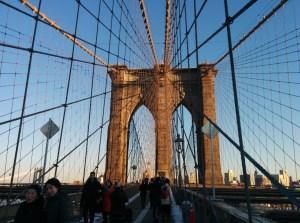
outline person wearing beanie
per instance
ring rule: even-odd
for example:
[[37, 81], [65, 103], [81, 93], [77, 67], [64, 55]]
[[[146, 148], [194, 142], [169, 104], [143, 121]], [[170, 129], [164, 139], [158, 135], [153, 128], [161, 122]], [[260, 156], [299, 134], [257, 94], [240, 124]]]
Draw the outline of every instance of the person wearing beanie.
[[94, 217], [96, 212], [101, 210], [99, 210], [102, 205], [102, 201], [103, 189], [100, 183], [96, 177], [96, 176], [95, 172], [91, 172], [89, 177], [85, 183], [83, 187], [81, 199], [80, 204], [80, 208], [84, 221], [84, 223], [93, 222], [94, 222]]
[[115, 184], [115, 188], [111, 195], [111, 208], [110, 223], [124, 223], [131, 222], [132, 220], [132, 211], [131, 209], [126, 207], [126, 203], [128, 202], [128, 197], [126, 193], [123, 189], [120, 183], [116, 182]]
[[25, 196], [25, 201], [21, 203], [17, 211], [15, 218], [15, 223], [42, 223], [43, 221], [43, 203], [44, 201], [41, 195], [41, 190], [40, 186], [36, 184], [32, 184], [26, 189]]
[[55, 178], [52, 178], [45, 182], [45, 192], [46, 198], [44, 207], [45, 217], [45, 222], [50, 223], [65, 223], [69, 222], [70, 215], [69, 200], [68, 200], [66, 195], [62, 194], [60, 190], [61, 188], [61, 184], [59, 180]]

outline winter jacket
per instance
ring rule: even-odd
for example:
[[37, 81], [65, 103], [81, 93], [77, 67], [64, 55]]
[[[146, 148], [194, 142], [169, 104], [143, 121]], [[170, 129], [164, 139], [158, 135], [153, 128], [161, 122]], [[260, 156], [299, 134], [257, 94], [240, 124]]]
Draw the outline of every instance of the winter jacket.
[[96, 207], [97, 205], [97, 201], [100, 199], [101, 195], [101, 190], [102, 188], [100, 182], [96, 179], [93, 181], [89, 180], [88, 179], [84, 185], [82, 193], [81, 202], [81, 207]]
[[144, 183], [142, 183], [139, 187], [140, 194], [143, 196], [145, 196], [147, 193], [148, 188], [148, 184]]
[[59, 192], [54, 196], [47, 199], [46, 199], [44, 211], [45, 211], [45, 219], [46, 223], [65, 223], [69, 222], [70, 218], [70, 202], [67, 196]]
[[43, 199], [41, 198], [40, 198], [32, 203], [27, 203], [26, 201], [20, 204], [20, 206], [17, 211], [15, 218], [15, 223], [42, 223], [43, 221]]
[[156, 181], [152, 183], [149, 186], [150, 193], [149, 195], [151, 204], [154, 205], [160, 205], [160, 200], [161, 186], [160, 182]]
[[112, 211], [111, 209], [112, 214], [115, 214], [124, 213], [126, 209], [125, 203], [128, 202], [128, 198], [127, 195], [123, 189], [119, 187], [117, 187], [111, 195], [111, 205]]
[[112, 187], [104, 189], [103, 196], [102, 211], [105, 213], [110, 213], [111, 211], [111, 195], [114, 189], [112, 188], [114, 187]]

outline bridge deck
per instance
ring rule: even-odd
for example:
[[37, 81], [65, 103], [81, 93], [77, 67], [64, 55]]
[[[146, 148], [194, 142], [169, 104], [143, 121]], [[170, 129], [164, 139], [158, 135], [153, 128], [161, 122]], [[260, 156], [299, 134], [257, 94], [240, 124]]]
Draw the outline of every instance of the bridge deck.
[[[224, 199], [216, 204], [217, 208], [231, 214], [239, 219], [242, 218], [244, 219], [247, 213], [245, 209], [241, 207], [237, 208], [229, 204], [240, 203], [244, 203], [243, 192], [242, 188], [217, 188], [217, 197], [229, 198], [228, 199]], [[137, 185], [128, 185], [125, 189], [128, 195], [129, 199], [129, 206], [133, 212], [133, 223], [146, 223], [155, 222], [152, 216], [152, 210], [150, 209], [149, 198], [147, 198], [147, 203], [146, 208], [143, 209], [141, 206], [138, 188]], [[284, 198], [274, 189], [251, 189], [251, 201], [253, 202], [256, 200], [261, 203], [266, 203], [264, 202], [280, 204], [286, 202]], [[80, 223], [79, 211], [78, 207], [79, 205], [81, 186], [70, 185], [66, 185], [62, 188], [64, 192], [69, 194], [74, 202], [74, 207], [73, 211], [74, 217], [74, 223]], [[266, 212], [265, 214], [262, 209], [262, 213], [258, 213], [258, 215], [266, 217], [270, 219], [274, 216], [280, 220], [277, 222], [284, 222], [286, 219], [289, 222], [296, 222], [293, 220], [299, 218], [299, 214], [293, 212], [287, 213], [281, 213], [274, 211], [272, 213]], [[172, 222], [183, 222], [181, 218], [181, 212], [180, 208], [176, 205], [174, 199], [173, 201], [174, 204], [172, 210]], [[198, 188], [192, 188], [191, 187], [189, 191], [197, 197], [202, 196], [201, 194], [202, 190]], [[13, 205], [10, 210], [11, 214], [10, 215], [12, 219], [16, 210], [17, 205]], [[15, 188], [15, 193], [20, 193], [23, 187]], [[5, 193], [6, 188], [2, 187], [0, 190]], [[298, 198], [299, 193], [298, 191], [293, 191]], [[195, 203], [194, 203], [195, 207], [202, 208]], [[3, 218], [0, 218], [1, 223], [2, 222]], [[277, 198], [277, 202], [273, 199]], [[209, 188], [208, 190], [209, 194], [210, 192]], [[280, 214], [280, 218], [278, 217]]]

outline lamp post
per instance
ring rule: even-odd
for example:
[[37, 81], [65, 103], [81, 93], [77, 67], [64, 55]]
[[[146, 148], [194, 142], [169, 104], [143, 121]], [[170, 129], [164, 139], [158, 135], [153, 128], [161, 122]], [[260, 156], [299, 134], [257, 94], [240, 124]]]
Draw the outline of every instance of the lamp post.
[[182, 181], [181, 168], [181, 163], [180, 154], [182, 151], [182, 149], [180, 144], [183, 143], [183, 139], [179, 137], [181, 136], [178, 133], [177, 135], [177, 139], [176, 137], [175, 142], [177, 146], [175, 148], [177, 153], [178, 159], [178, 179], [179, 187], [183, 186], [182, 185]]
[[202, 127], [202, 131], [210, 140], [210, 150], [211, 172], [212, 170], [211, 180], [213, 196], [213, 200], [214, 199], [216, 198], [215, 187], [215, 173], [214, 166], [215, 168], [214, 161], [214, 145], [213, 140], [216, 135], [217, 135], [218, 131], [210, 122], [208, 122]]
[[131, 167], [133, 171], [132, 180], [134, 183], [136, 176], [136, 172], [137, 166], [136, 165], [132, 165]]
[[59, 128], [50, 118], [49, 121], [41, 127], [40, 131], [43, 133], [46, 138], [46, 145], [44, 159], [44, 163], [42, 171], [42, 174], [41, 183], [44, 184], [44, 180], [46, 167], [47, 159], [48, 149], [49, 141], [59, 130]]

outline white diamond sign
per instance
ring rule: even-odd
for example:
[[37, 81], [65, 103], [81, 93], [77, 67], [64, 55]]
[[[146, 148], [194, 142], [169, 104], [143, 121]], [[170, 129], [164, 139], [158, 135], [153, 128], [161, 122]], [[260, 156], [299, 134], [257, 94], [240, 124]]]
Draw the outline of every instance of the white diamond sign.
[[212, 139], [213, 138], [217, 135], [218, 131], [210, 122], [208, 122], [201, 128], [203, 129], [201, 129], [204, 134], [208, 137]]
[[46, 124], [41, 127], [41, 129], [40, 129], [43, 134], [49, 139], [53, 137], [59, 130], [59, 128], [50, 118], [49, 120]]

